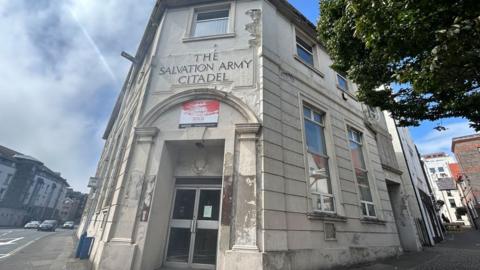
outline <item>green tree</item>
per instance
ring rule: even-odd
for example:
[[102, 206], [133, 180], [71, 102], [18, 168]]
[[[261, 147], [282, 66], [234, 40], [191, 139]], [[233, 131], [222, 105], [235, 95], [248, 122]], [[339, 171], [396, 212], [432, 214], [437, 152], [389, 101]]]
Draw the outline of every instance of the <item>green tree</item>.
[[[318, 25], [319, 38], [329, 52], [334, 62], [332, 68], [345, 74], [359, 86], [358, 99], [370, 105], [391, 111], [393, 116], [402, 126], [419, 125], [420, 121], [454, 117], [462, 117], [468, 119], [476, 130], [480, 129], [480, 0], [320, 0], [321, 15]], [[397, 85], [396, 90], [392, 89], [392, 85]]]

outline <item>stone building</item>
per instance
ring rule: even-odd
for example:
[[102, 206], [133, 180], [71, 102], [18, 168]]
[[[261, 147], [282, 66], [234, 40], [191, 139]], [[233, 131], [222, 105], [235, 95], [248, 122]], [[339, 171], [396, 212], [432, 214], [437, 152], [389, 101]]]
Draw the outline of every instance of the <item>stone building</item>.
[[357, 86], [330, 68], [332, 62], [323, 46], [316, 42], [315, 26], [284, 0], [223, 1], [159, 0], [155, 6], [135, 57], [128, 57], [132, 64], [104, 135], [105, 143], [96, 174], [91, 180], [91, 193], [79, 231], [95, 238], [90, 257], [95, 269], [142, 269], [146, 270], [174, 268], [241, 269], [318, 269], [361, 262], [399, 254], [404, 250], [420, 250], [421, 244], [406, 195], [400, 169], [383, 113], [358, 103], [355, 97]]
[[461, 172], [460, 176], [458, 179], [460, 188], [463, 194], [463, 200], [477, 229], [480, 228], [480, 149], [480, 134], [473, 134], [473, 135], [458, 137], [452, 139], [452, 151], [455, 155], [460, 166]]
[[432, 246], [444, 239], [440, 216], [436, 205], [432, 187], [423, 168], [423, 164], [418, 150], [407, 127], [397, 127], [395, 121], [390, 117], [388, 112], [383, 112], [386, 114], [386, 118], [388, 129], [393, 138], [392, 142], [400, 168], [403, 172], [402, 177], [404, 181], [407, 196], [405, 196], [409, 203], [412, 215], [415, 219], [419, 234], [422, 244]]
[[456, 163], [454, 158], [443, 152], [434, 153], [423, 155], [422, 157], [428, 178], [433, 189], [433, 193], [436, 199], [442, 218], [443, 223], [452, 223], [456, 222], [461, 223], [466, 226], [471, 226], [470, 220], [466, 214], [460, 214], [456, 209], [464, 207], [462, 198], [462, 194], [458, 189], [454, 178], [450, 169], [450, 164]]
[[32, 157], [20, 153], [2, 146], [0, 146], [0, 181], [0, 212], [0, 226], [22, 226], [26, 221], [33, 220], [56, 219], [58, 216], [59, 207], [65, 195], [68, 184], [64, 178], [58, 173], [54, 172], [47, 167], [40, 161]]

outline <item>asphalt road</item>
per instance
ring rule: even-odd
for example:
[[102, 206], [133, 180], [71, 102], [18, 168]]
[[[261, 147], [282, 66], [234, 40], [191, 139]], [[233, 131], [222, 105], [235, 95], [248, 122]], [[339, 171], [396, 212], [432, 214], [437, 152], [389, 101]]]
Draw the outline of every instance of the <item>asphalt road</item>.
[[56, 232], [40, 232], [35, 230], [13, 229], [0, 229], [0, 270], [31, 270], [83, 270], [90, 269], [88, 261], [75, 259], [73, 254], [75, 247], [74, 231], [58, 229]]

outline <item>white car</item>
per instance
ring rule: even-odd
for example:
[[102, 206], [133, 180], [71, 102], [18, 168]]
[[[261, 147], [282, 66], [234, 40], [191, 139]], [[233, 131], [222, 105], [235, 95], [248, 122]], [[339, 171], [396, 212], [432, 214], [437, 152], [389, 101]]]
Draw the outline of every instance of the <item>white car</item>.
[[40, 221], [32, 221], [28, 222], [27, 224], [25, 224], [24, 228], [27, 229], [37, 229], [40, 225]]

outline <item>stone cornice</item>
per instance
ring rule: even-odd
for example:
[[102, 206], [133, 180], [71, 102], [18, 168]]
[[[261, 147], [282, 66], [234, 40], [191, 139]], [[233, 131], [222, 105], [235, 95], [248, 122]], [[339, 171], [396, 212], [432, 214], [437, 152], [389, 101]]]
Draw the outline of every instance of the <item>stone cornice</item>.
[[153, 142], [153, 140], [157, 135], [159, 131], [159, 129], [155, 127], [145, 127], [143, 128], [135, 128], [135, 135], [138, 143], [139, 142]]

